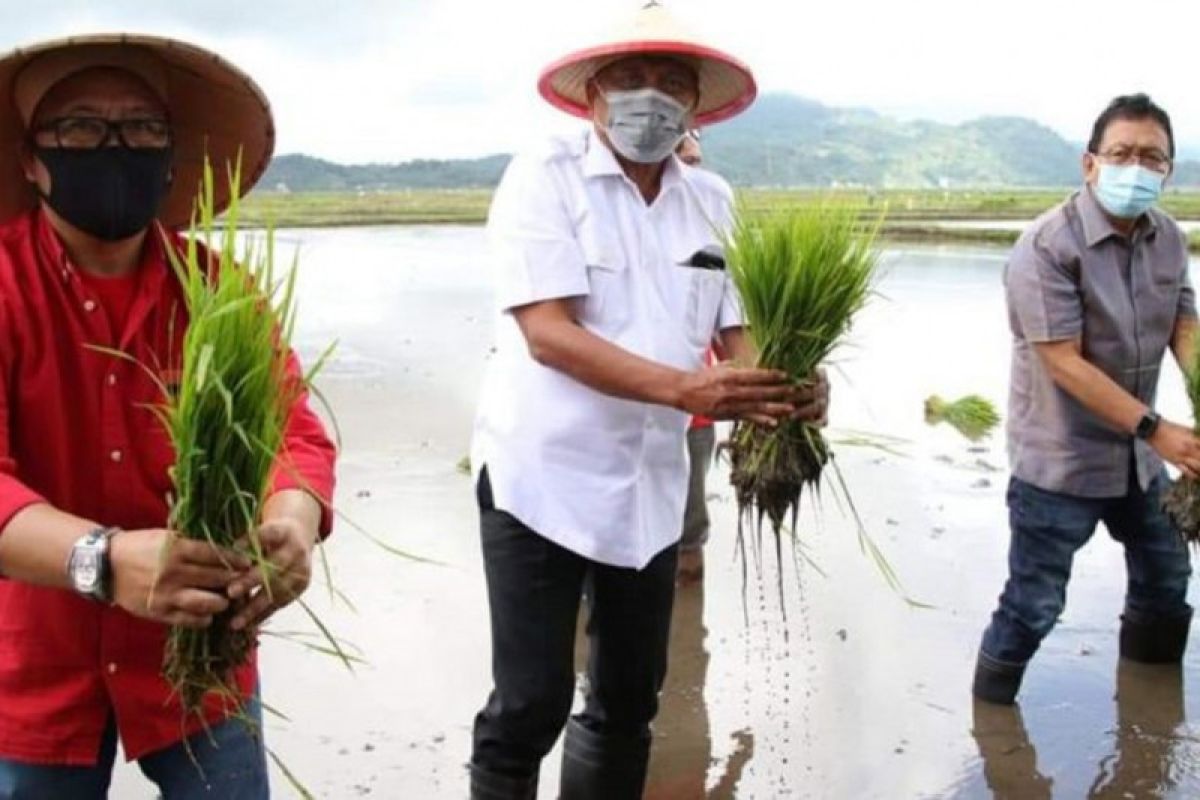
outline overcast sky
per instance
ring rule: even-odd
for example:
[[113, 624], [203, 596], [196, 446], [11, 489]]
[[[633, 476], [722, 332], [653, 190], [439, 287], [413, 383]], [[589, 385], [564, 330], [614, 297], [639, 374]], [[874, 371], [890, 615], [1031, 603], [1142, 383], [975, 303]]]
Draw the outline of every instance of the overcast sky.
[[[348, 163], [478, 155], [517, 149], [541, 132], [575, 124], [537, 98], [535, 83], [540, 66], [599, 35], [640, 5], [640, 0], [129, 0], [58, 0], [48, 3], [0, 0], [0, 49], [73, 33], [125, 30], [169, 35], [214, 49], [249, 72], [267, 90], [277, 117], [279, 153], [301, 152]], [[666, 0], [675, 14], [751, 65], [763, 91], [789, 91], [832, 105], [865, 106], [898, 116], [956, 122], [986, 114], [1015, 114], [1037, 118], [1076, 142], [1085, 139], [1092, 120], [1113, 94], [1148, 90], [1172, 113], [1180, 142], [1200, 154], [1200, 0], [1088, 0], [826, 0]]]

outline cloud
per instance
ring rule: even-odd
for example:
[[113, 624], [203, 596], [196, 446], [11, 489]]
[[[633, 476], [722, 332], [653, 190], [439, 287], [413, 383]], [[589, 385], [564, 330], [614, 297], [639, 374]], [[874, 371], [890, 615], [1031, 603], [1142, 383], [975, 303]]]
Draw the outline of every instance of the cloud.
[[[214, 49], [246, 69], [267, 91], [277, 115], [280, 152], [299, 151], [347, 162], [475, 155], [519, 148], [534, 137], [577, 124], [538, 99], [534, 85], [542, 65], [599, 35], [639, 6], [642, 0], [595, 0], [585, 3], [556, 0], [176, 0], [168, 3], [151, 0], [63, 0], [34, 9], [26, 2], [0, 0], [0, 47], [85, 31], [129, 29], [184, 38]], [[1075, 141], [1085, 138], [1093, 118], [1113, 95], [1132, 90], [1148, 90], [1172, 111], [1180, 141], [1200, 143], [1200, 106], [1193, 102], [1193, 34], [1200, 19], [1200, 3], [1142, 0], [1132, 20], [1127, 5], [1113, 0], [1093, 0], [1085, 9], [1049, 0], [909, 0], [840, 0], [835, 3], [792, 3], [781, 0], [667, 0], [676, 14], [754, 67], [763, 90], [789, 91], [836, 106], [860, 106], [953, 122], [987, 114], [1013, 114], [1037, 118]], [[1115, 33], [1143, 20], [1151, 22], [1150, 48], [1139, 50]]]

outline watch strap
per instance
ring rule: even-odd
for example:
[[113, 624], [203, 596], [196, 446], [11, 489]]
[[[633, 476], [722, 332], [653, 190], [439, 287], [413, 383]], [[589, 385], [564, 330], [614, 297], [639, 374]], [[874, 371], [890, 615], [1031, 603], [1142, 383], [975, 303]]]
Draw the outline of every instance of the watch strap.
[[1141, 418], [1137, 424], [1134, 432], [1136, 437], [1143, 440], [1147, 440], [1153, 436], [1161, 421], [1161, 416], [1154, 409], [1149, 409]]

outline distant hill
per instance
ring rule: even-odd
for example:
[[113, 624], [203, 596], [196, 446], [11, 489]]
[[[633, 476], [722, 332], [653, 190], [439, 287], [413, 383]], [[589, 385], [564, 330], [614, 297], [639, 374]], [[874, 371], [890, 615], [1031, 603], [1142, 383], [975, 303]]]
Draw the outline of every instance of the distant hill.
[[[793, 95], [769, 94], [761, 97], [745, 114], [702, 132], [706, 164], [738, 186], [796, 187], [859, 186], [886, 188], [932, 188], [1066, 187], [1078, 183], [1081, 144], [1072, 144], [1048, 127], [1029, 119], [1014, 117], [987, 117], [954, 126], [922, 120], [903, 121], [865, 109], [835, 108]], [[489, 187], [495, 185], [508, 161], [506, 154], [461, 160], [422, 160], [396, 164], [341, 165], [302, 155], [285, 155], [275, 159], [260, 186], [267, 190], [285, 188], [292, 191], [376, 190]], [[1179, 164], [1174, 179], [1177, 186], [1200, 187], [1200, 162], [1186, 161]]]
[[902, 121], [867, 110], [830, 108], [792, 95], [767, 95], [741, 116], [715, 128], [702, 140], [709, 163], [734, 184], [768, 186], [824, 186], [843, 184], [883, 187], [992, 186], [1067, 186], [1079, 180], [1079, 150], [1049, 128], [1023, 118], [986, 118], [955, 126], [925, 121]]
[[445, 189], [491, 187], [498, 182], [510, 158], [506, 155], [495, 155], [474, 159], [448, 160], [419, 160], [397, 164], [342, 165], [305, 155], [291, 154], [274, 158], [259, 185], [266, 190], [313, 191], [363, 191], [441, 188]]

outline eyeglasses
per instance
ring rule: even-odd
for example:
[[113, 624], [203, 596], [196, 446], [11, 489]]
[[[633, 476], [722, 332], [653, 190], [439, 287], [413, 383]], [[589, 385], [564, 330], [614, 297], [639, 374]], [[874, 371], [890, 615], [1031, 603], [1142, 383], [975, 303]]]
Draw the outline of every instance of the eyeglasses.
[[102, 147], [114, 137], [128, 149], [148, 149], [163, 148], [171, 145], [171, 132], [169, 122], [160, 118], [139, 118], [113, 119], [89, 116], [72, 116], [49, 120], [36, 126], [35, 133], [53, 132], [58, 147], [74, 149], [92, 149]]
[[1155, 172], [1164, 173], [1169, 171], [1172, 163], [1170, 157], [1158, 149], [1140, 150], [1128, 147], [1118, 146], [1095, 155], [1108, 162], [1122, 166], [1129, 166], [1135, 164], [1139, 164]]

